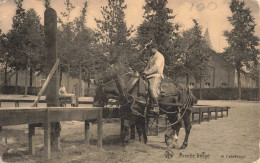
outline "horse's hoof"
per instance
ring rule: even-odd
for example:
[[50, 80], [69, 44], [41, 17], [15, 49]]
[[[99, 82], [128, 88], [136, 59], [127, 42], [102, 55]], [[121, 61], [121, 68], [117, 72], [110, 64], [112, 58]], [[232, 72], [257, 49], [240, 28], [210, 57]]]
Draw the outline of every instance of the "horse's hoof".
[[178, 149], [184, 149], [188, 146], [184, 144]]

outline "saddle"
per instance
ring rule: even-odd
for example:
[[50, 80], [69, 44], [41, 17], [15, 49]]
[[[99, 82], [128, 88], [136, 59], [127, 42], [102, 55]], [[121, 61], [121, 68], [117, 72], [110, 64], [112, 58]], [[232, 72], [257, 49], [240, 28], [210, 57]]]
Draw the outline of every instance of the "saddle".
[[[131, 91], [136, 84], [138, 84], [138, 94], [141, 96], [146, 96], [146, 95], [148, 91], [148, 81], [144, 80], [138, 72], [136, 70], [133, 75], [131, 79], [129, 81], [127, 85], [127, 90], [130, 91]], [[166, 82], [162, 81], [160, 88], [160, 92], [159, 97], [160, 98], [167, 96], [177, 96], [178, 92], [177, 91], [177, 85], [174, 83]]]

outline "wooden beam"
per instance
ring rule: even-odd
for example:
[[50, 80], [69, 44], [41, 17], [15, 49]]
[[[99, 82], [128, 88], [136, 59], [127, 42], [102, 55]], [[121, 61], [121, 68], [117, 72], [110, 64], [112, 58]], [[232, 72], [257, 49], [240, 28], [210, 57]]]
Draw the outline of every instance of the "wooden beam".
[[40, 99], [43, 93], [47, 87], [54, 74], [57, 69], [59, 65], [60, 61], [61, 60], [57, 59], [48, 76], [45, 82], [37, 96], [37, 97], [34, 102], [32, 106], [33, 107], [35, 107]]

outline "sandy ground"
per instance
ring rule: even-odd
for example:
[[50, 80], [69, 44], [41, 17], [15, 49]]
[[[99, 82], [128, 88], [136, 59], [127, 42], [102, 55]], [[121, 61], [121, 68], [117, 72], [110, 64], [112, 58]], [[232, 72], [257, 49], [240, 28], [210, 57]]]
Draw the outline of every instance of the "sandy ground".
[[[119, 123], [104, 123], [103, 128], [103, 150], [96, 147], [96, 125], [92, 123], [90, 132], [91, 138], [91, 145], [84, 144], [83, 139], [84, 123], [75, 121], [62, 122], [61, 143], [61, 151], [56, 153], [52, 152], [52, 158], [50, 162], [76, 162], [74, 163], [83, 162], [153, 162], [201, 162], [220, 163], [218, 162], [250, 163], [256, 161], [259, 157], [260, 113], [260, 102], [232, 101], [199, 101], [199, 104], [222, 106], [230, 106], [229, 116], [215, 120], [213, 119], [209, 122], [203, 122], [200, 124], [194, 124], [191, 131], [188, 147], [185, 150], [171, 149], [173, 156], [172, 158], [166, 158], [165, 155], [167, 148], [164, 142], [164, 130], [162, 127], [159, 136], [149, 136], [147, 145], [140, 143], [137, 141], [126, 146], [122, 146], [119, 140], [119, 136], [120, 128]], [[27, 152], [28, 148], [27, 141], [28, 136], [27, 125], [20, 125], [18, 126], [3, 126], [2, 138], [1, 148], [9, 147], [10, 149], [3, 156], [3, 160], [7, 162], [47, 162], [40, 157], [43, 153], [43, 129], [37, 128], [36, 132], [37, 140], [36, 157], [32, 158]], [[185, 134], [183, 127], [180, 132], [178, 146], [182, 144]], [[5, 144], [5, 138], [3, 135], [8, 135], [7, 144]], [[29, 104], [25, 104], [21, 106], [26, 106]], [[12, 104], [4, 104], [8, 106]]]

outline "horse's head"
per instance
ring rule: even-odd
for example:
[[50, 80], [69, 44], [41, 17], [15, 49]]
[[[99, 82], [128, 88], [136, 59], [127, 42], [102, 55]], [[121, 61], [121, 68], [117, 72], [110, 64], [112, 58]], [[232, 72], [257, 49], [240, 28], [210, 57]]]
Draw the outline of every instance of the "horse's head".
[[119, 93], [117, 87], [115, 83], [115, 78], [116, 80], [118, 71], [117, 73], [118, 66], [116, 65], [111, 65], [107, 70], [100, 74], [98, 78], [95, 83], [97, 86], [95, 93], [93, 105], [96, 106], [103, 106], [107, 104], [109, 99], [112, 98], [114, 98], [119, 95]]

